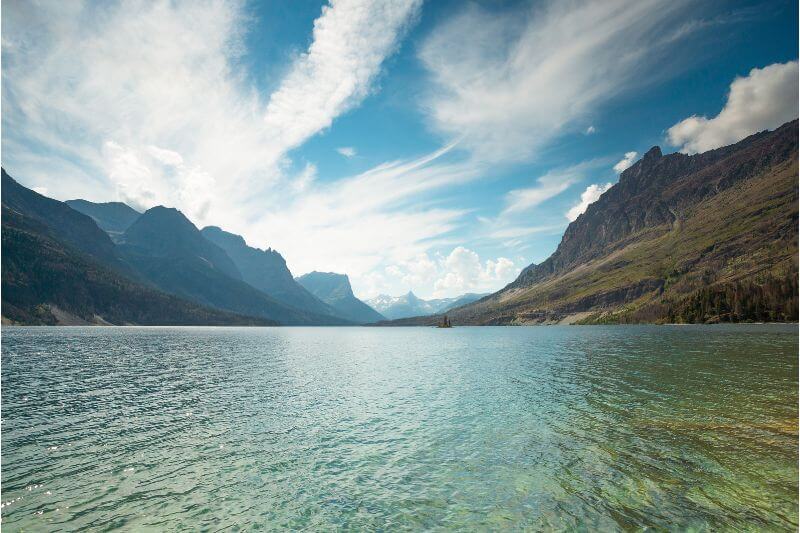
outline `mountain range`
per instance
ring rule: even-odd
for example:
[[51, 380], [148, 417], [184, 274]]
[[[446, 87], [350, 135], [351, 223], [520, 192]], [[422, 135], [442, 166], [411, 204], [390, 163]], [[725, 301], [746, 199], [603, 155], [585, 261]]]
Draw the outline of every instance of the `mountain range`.
[[88, 216], [94, 220], [98, 227], [108, 233], [113, 241], [118, 241], [127, 228], [129, 227], [140, 217], [141, 213], [124, 203], [120, 202], [95, 203], [80, 199], [75, 199], [64, 202], [71, 208]]
[[348, 276], [343, 274], [320, 272], [314, 271], [297, 278], [296, 281], [315, 296], [332, 307], [338, 315], [357, 323], [372, 323], [385, 320], [384, 316], [371, 307], [354, 296]]
[[488, 295], [482, 294], [468, 293], [457, 297], [425, 300], [418, 297], [410, 290], [407, 294], [396, 297], [381, 295], [366, 301], [370, 306], [378, 311], [388, 319], [393, 320], [411, 317], [443, 314], [453, 308], [468, 304]]
[[141, 213], [120, 202], [95, 203], [84, 200], [57, 201], [23, 187], [2, 169], [2, 322], [30, 324], [145, 324], [336, 325], [375, 323], [430, 325], [446, 312], [453, 324], [495, 325], [579, 323], [797, 321], [798, 312], [798, 120], [776, 129], [755, 134], [733, 145], [694, 155], [678, 153], [664, 155], [656, 146], [620, 175], [620, 179], [568, 226], [556, 251], [546, 261], [526, 267], [515, 281], [493, 295], [469, 294], [457, 298], [422, 300], [411, 292], [400, 297], [380, 296], [365, 303], [355, 298], [346, 275], [314, 272], [295, 279], [277, 250], [249, 247], [242, 237], [213, 226], [199, 229], [178, 210], [159, 206]]
[[55, 201], [20, 185], [2, 169], [2, 314], [4, 323], [37, 324], [82, 324], [341, 325], [362, 323], [349, 312], [341, 312], [313, 295], [294, 280], [280, 253], [248, 247], [243, 238], [214, 227], [198, 230], [179, 210], [158, 206], [141, 213], [119, 202], [97, 204], [85, 200]]
[[[596, 323], [782, 321], [798, 320], [798, 123], [796, 119], [775, 130], [758, 133], [735, 144], [696, 155], [675, 153], [664, 156], [657, 146], [621, 174], [620, 179], [567, 228], [556, 251], [543, 262], [526, 267], [515, 281], [492, 295], [448, 312], [452, 324], [535, 324], [561, 322]], [[398, 321], [394, 324], [435, 324], [438, 317], [420, 317]]]

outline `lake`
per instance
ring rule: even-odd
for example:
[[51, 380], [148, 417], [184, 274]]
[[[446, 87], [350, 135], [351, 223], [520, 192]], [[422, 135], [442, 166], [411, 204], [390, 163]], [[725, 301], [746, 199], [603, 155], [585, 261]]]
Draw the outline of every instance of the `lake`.
[[721, 325], [717, 326], [573, 326], [485, 328], [2, 328], [2, 530], [155, 529], [213, 530], [261, 525], [266, 529], [435, 529], [624, 530], [648, 527], [681, 530], [751, 529], [798, 530], [798, 325]]

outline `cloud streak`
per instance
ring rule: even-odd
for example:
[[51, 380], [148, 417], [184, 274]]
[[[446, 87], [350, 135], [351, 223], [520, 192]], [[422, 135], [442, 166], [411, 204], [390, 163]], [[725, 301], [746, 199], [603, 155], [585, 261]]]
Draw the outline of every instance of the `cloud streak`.
[[531, 159], [554, 138], [568, 131], [579, 131], [578, 122], [592, 113], [594, 107], [632, 86], [650, 73], [651, 60], [675, 40], [659, 40], [653, 36], [663, 35], [683, 14], [687, 3], [682, 1], [666, 3], [655, 0], [607, 0], [600, 2], [549, 2], [532, 9], [518, 9], [498, 14], [472, 6], [436, 29], [421, 47], [420, 57], [433, 82], [425, 106], [434, 129], [446, 137], [464, 134], [464, 144], [483, 160], [508, 162]]
[[569, 167], [550, 171], [538, 178], [536, 186], [522, 189], [511, 190], [506, 196], [506, 206], [502, 212], [501, 217], [517, 214], [531, 209], [560, 194], [576, 183], [582, 180], [588, 172], [602, 164], [601, 160], [591, 160]]
[[59, 198], [85, 195], [87, 182], [96, 182], [95, 199], [117, 198], [142, 208], [160, 204], [176, 206], [197, 222], [241, 227], [258, 218], [275, 191], [304, 189], [286, 182], [309, 175], [290, 175], [287, 152], [330, 125], [336, 117], [358, 104], [369, 92], [385, 58], [394, 51], [403, 31], [417, 12], [419, 0], [400, 0], [390, 3], [368, 0], [339, 0], [324, 8], [315, 22], [309, 49], [298, 57], [265, 104], [241, 68], [244, 37], [250, 26], [245, 2], [213, 0], [148, 2], [134, 0], [98, 5], [78, 2], [9, 3], [3, 6], [3, 130], [4, 164], [20, 176], [37, 176]]
[[398, 39], [421, 4], [421, 0], [397, 0], [390, 2], [370, 0], [334, 0], [330, 6], [324, 6], [320, 17], [314, 22], [313, 41], [307, 52], [298, 59], [280, 86], [270, 97], [264, 120], [266, 128], [271, 132], [272, 140], [285, 151], [298, 146], [314, 134], [329, 127], [334, 118], [357, 105], [366, 97], [383, 61], [397, 46]]

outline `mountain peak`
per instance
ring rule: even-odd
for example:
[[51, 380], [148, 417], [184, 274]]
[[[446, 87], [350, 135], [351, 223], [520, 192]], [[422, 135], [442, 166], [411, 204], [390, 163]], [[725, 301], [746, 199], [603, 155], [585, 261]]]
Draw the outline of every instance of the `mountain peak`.
[[644, 154], [643, 159], [645, 161], [650, 161], [659, 159], [663, 156], [662, 152], [659, 146], [656, 145], [651, 148]]
[[82, 199], [75, 199], [64, 202], [71, 208], [92, 218], [98, 226], [111, 236], [112, 239], [116, 239], [141, 216], [141, 213], [123, 202], [93, 202]]
[[382, 315], [354, 296], [349, 278], [346, 274], [313, 271], [295, 279], [317, 297], [334, 308], [346, 318], [358, 323], [368, 323], [385, 319]]
[[241, 274], [222, 248], [205, 238], [193, 223], [179, 209], [156, 206], [144, 212], [124, 233], [122, 239], [125, 244], [146, 251], [150, 254], [163, 257], [189, 257], [200, 258], [212, 265], [215, 269], [236, 280], [241, 280]]
[[202, 235], [216, 244], [220, 246], [219, 240], [228, 241], [232, 243], [236, 243], [236, 245], [245, 246], [246, 242], [242, 236], [228, 232], [217, 226], [206, 226], [201, 231]]

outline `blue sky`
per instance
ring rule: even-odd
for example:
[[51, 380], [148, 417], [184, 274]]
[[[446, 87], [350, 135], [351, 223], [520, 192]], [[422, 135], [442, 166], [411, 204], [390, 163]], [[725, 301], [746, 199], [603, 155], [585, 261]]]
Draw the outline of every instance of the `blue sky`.
[[797, 2], [716, 2], [607, 0], [595, 2], [464, 2], [447, 0], [240, 2], [202, 0], [189, 2], [3, 2], [3, 81], [2, 158], [4, 167], [24, 184], [59, 199], [122, 200], [141, 210], [160, 204], [178, 207], [199, 226], [213, 224], [244, 235], [250, 245], [280, 250], [296, 276], [312, 270], [347, 272], [359, 297], [414, 291], [425, 298], [497, 290], [515, 278], [519, 270], [552, 254], [567, 224], [618, 179], [618, 173], [656, 143], [664, 150], [692, 153], [717, 147], [797, 117]]

